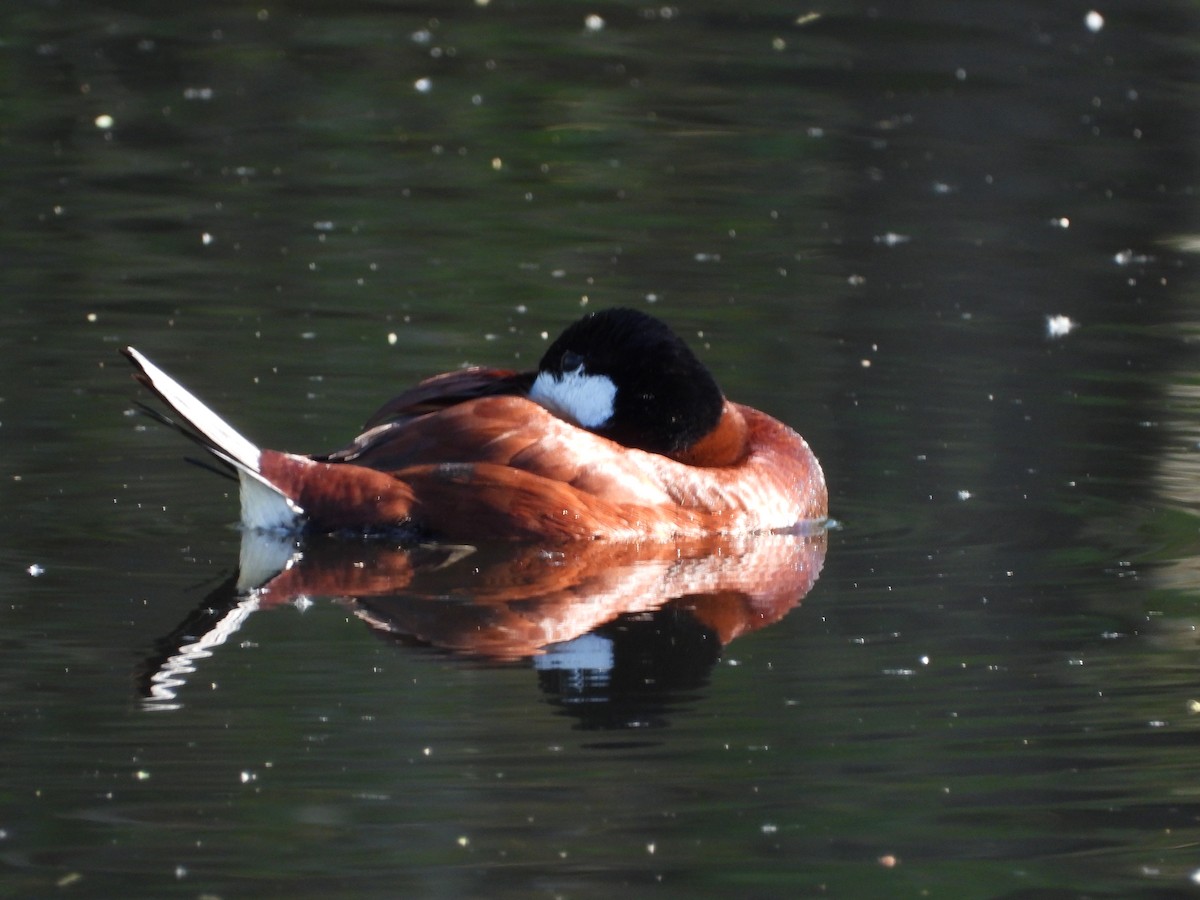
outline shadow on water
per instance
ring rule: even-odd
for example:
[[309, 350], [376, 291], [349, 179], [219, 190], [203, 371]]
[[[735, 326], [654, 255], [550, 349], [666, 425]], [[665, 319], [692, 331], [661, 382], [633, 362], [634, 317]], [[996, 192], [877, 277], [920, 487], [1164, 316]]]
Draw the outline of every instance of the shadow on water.
[[137, 682], [146, 710], [170, 710], [182, 706], [181, 694], [204, 661], [234, 636], [252, 613], [334, 599], [390, 644], [431, 648], [470, 660], [497, 663], [531, 660], [540, 687], [563, 712], [585, 728], [624, 729], [664, 725], [690, 692], [704, 686], [724, 647], [736, 638], [779, 621], [811, 591], [824, 565], [827, 535], [820, 531], [715, 538], [685, 543], [580, 542], [550, 549], [525, 545], [446, 546], [392, 546], [383, 542], [312, 538], [303, 541], [244, 531], [238, 572], [219, 584], [172, 631], [155, 642], [154, 652], [140, 665]]

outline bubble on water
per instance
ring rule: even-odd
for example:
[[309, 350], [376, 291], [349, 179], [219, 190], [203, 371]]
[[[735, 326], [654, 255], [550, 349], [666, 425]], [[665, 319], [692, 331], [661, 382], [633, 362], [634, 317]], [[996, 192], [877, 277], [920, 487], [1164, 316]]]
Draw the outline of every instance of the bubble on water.
[[585, 19], [585, 26], [588, 31], [595, 32], [603, 30], [606, 24], [604, 19], [600, 16], [596, 14], [590, 14]]
[[115, 122], [114, 118], [110, 115], [106, 114], [101, 114], [95, 118], [94, 123], [96, 127], [102, 130], [109, 130], [114, 126]]
[[1090, 10], [1085, 17], [1085, 24], [1088, 30], [1093, 33], [1097, 33], [1103, 29], [1105, 22], [1103, 15], [1095, 10]]
[[414, 83], [414, 89], [420, 93], [429, 93], [432, 88], [432, 82], [430, 78], [426, 77], [418, 78]]

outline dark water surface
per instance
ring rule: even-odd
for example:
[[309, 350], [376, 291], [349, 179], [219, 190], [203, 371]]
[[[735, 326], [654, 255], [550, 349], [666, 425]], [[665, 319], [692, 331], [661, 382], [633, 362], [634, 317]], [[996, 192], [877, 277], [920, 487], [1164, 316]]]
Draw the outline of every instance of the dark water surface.
[[[1200, 882], [1200, 374], [1197, 360], [1198, 6], [1185, 0], [1100, 5], [1036, 2], [806, 6], [475, 3], [207, 3], [168, 16], [162, 3], [44, 1], [0, 9], [0, 734], [0, 897], [697, 897], [1121, 897], [1184, 894]], [[227, 483], [183, 464], [179, 438], [131, 412], [137, 391], [116, 348], [134, 342], [263, 444], [310, 451], [337, 447], [378, 403], [420, 376], [471, 362], [526, 366], [579, 309], [618, 303], [653, 309], [686, 334], [732, 397], [766, 409], [803, 431], [826, 465], [837, 528], [784, 546], [730, 549], [763, 594], [752, 603], [686, 597], [656, 559], [534, 558], [534, 591], [572, 640], [531, 659], [538, 639], [487, 591], [510, 591], [514, 564], [490, 553], [455, 567], [371, 547], [315, 549], [276, 601], [246, 600], [233, 583], [241, 545]], [[611, 579], [560, 589], [541, 580], [571, 566]], [[775, 552], [800, 561], [816, 584], [781, 584]], [[355, 577], [393, 575], [400, 587], [371, 595]]]

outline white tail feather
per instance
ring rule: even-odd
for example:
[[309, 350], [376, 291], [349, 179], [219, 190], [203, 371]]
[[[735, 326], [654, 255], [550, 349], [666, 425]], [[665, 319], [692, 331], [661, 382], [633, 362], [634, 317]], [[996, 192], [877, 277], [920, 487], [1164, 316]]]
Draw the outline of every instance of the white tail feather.
[[155, 392], [203, 439], [209, 451], [235, 468], [239, 477], [242, 523], [246, 528], [265, 531], [295, 531], [305, 513], [299, 505], [263, 476], [260, 469], [261, 450], [184, 387], [133, 347], [126, 347], [126, 353], [143, 374]]
[[188, 390], [159, 368], [133, 347], [128, 347], [127, 351], [163, 399], [192, 427], [217, 448], [235, 464], [257, 472], [259, 468], [260, 450], [204, 404]]

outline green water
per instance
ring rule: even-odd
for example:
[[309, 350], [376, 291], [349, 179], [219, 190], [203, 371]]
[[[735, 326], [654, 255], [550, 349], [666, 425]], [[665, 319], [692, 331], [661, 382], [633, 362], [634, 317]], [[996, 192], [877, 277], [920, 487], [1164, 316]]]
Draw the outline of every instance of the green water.
[[[1196, 634], [1200, 390], [1196, 364], [1197, 6], [1181, 0], [1103, 7], [1103, 28], [1089, 30], [1085, 8], [1063, 3], [856, 5], [808, 8], [490, 3], [210, 4], [174, 14], [155, 4], [6, 4], [0, 18], [0, 686], [0, 897], [612, 897], [977, 897], [1164, 896], [1193, 890], [1200, 867]], [[684, 333], [731, 397], [767, 410], [803, 432], [826, 466], [835, 518], [819, 581], [777, 621], [724, 643], [651, 591], [633, 593], [643, 607], [573, 645], [596, 669], [462, 655], [427, 637], [438, 605], [403, 589], [390, 601], [419, 631], [385, 637], [327, 594], [254, 612], [190, 665], [171, 703], [145, 701], [146, 670], [176, 652], [192, 617], [229, 609], [240, 540], [227, 484], [181, 462], [191, 448], [130, 410], [140, 394], [116, 348], [136, 343], [264, 446], [317, 451], [341, 445], [379, 403], [419, 377], [469, 362], [525, 367], [580, 309], [615, 304], [649, 308]], [[469, 608], [475, 587], [450, 575], [437, 588]], [[1046, 317], [1067, 316], [1076, 328], [1051, 338]]]

